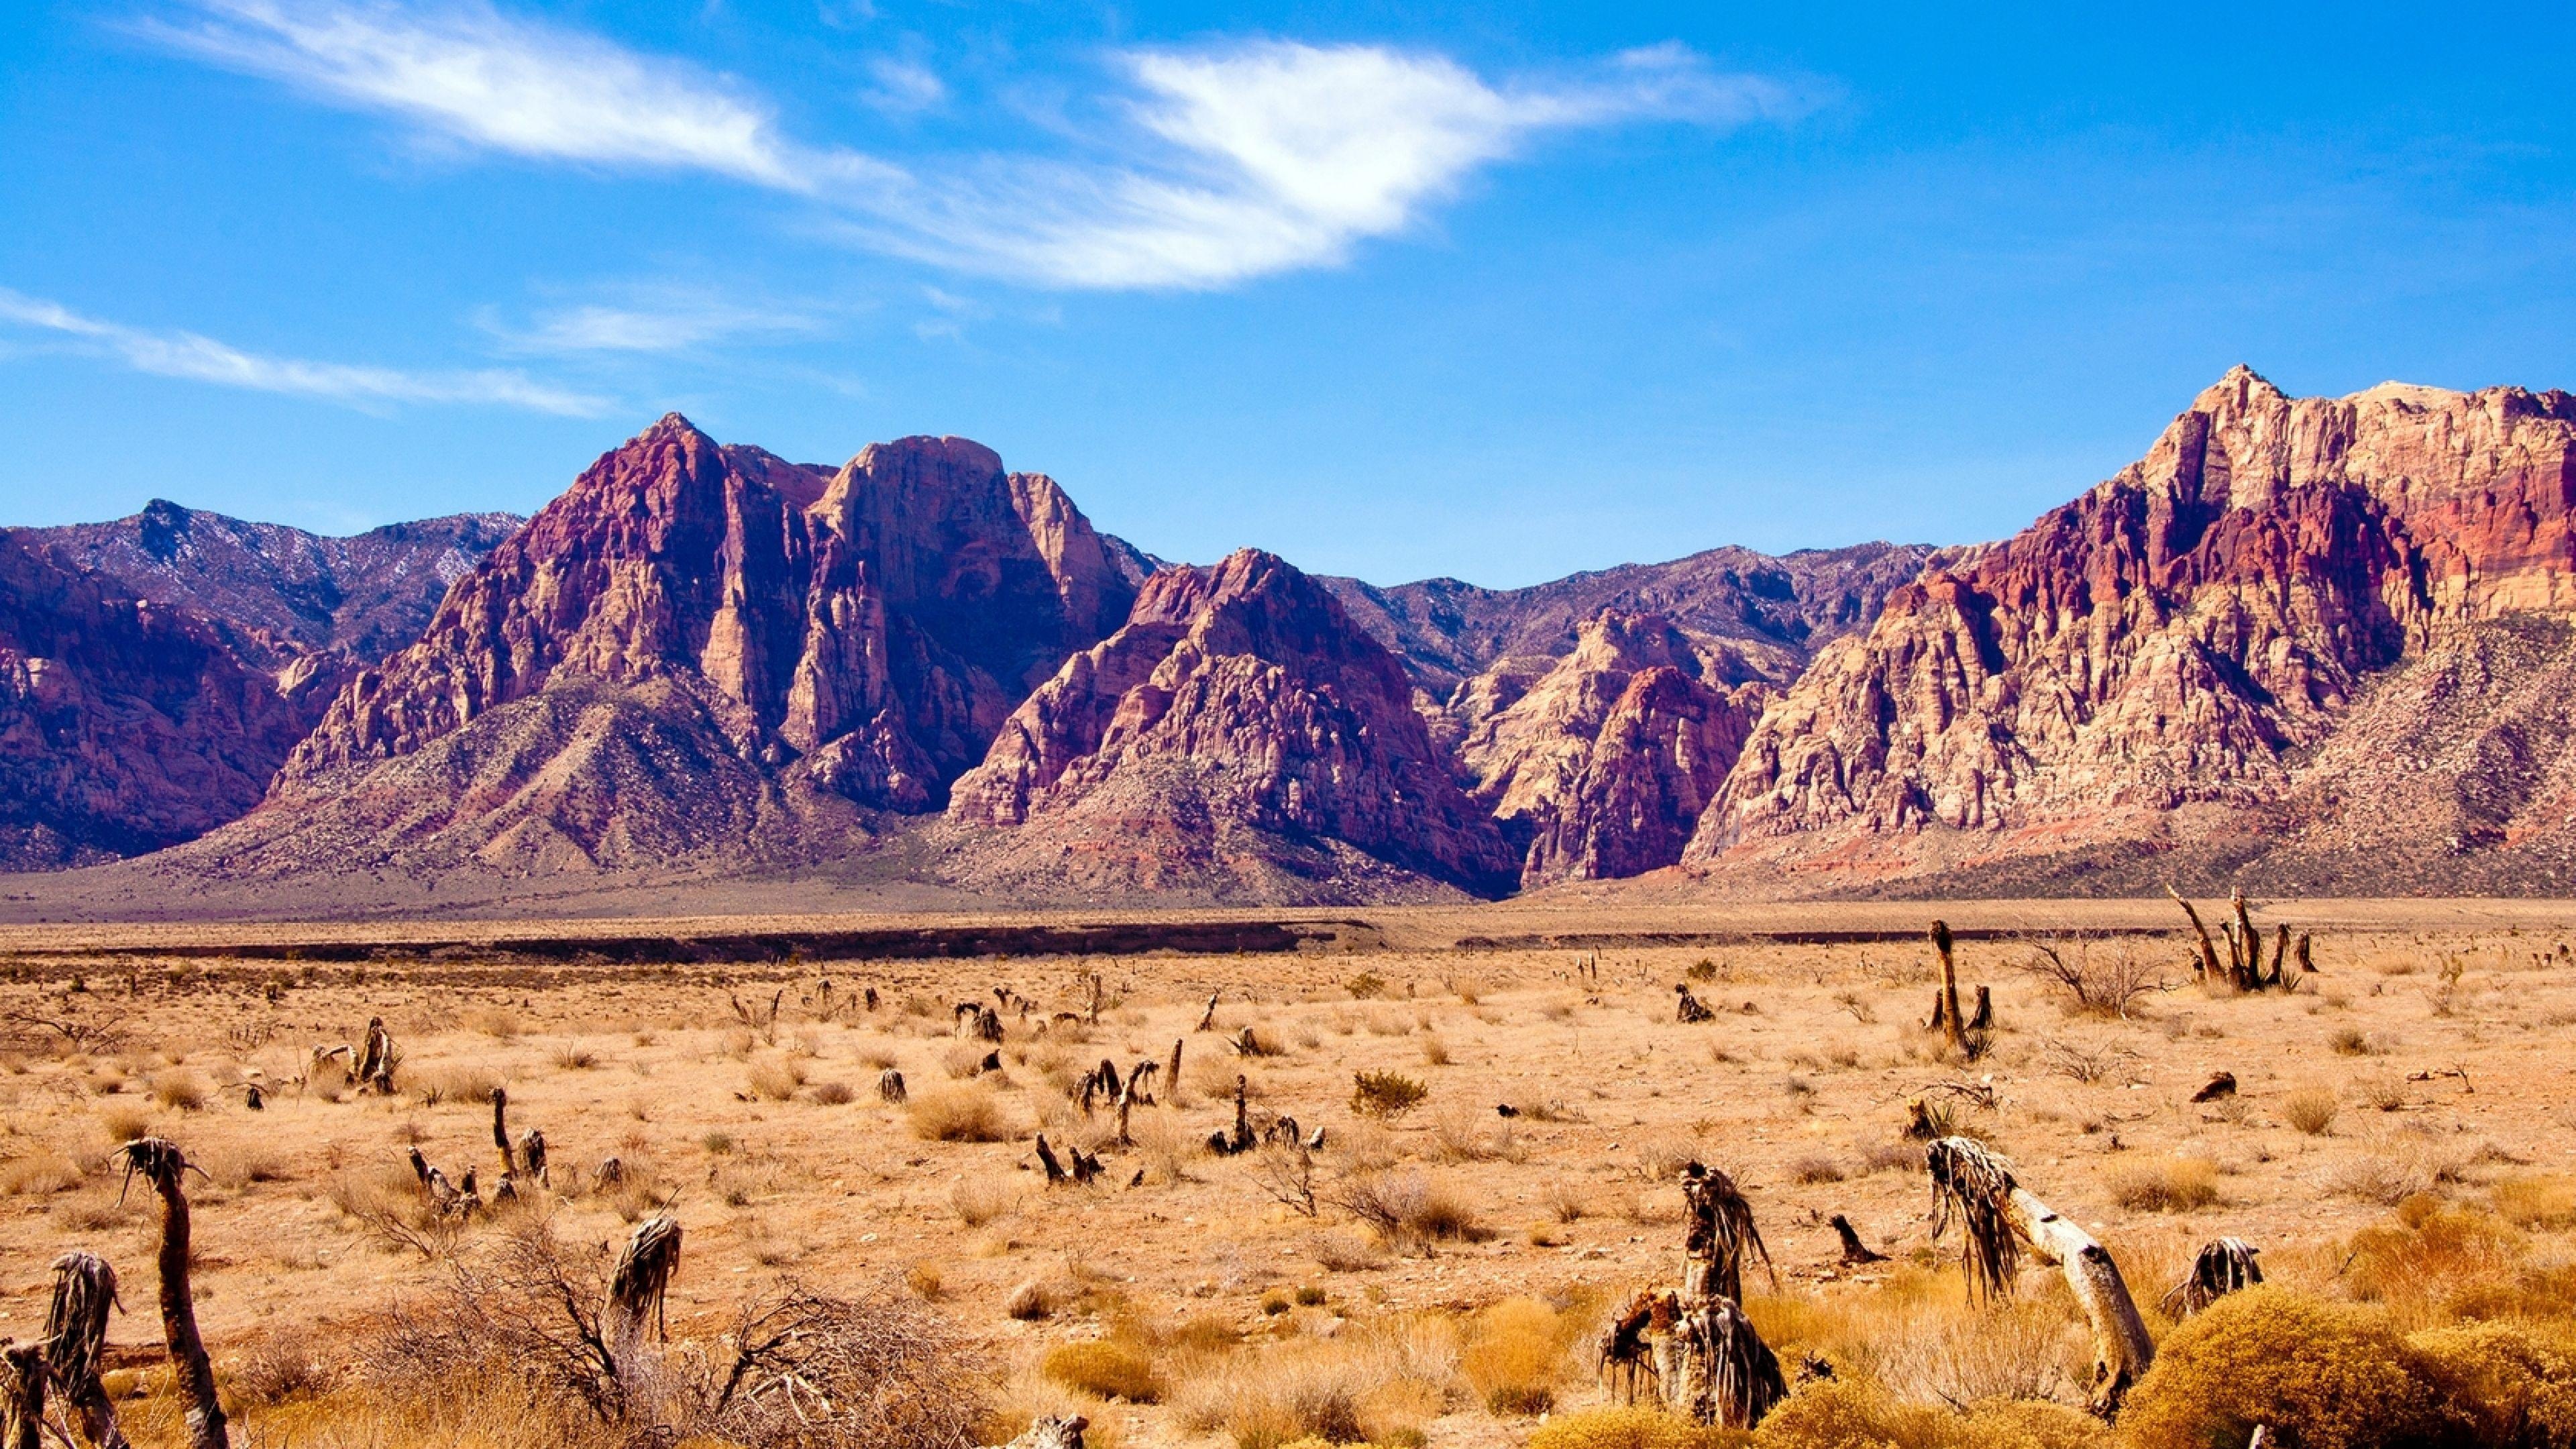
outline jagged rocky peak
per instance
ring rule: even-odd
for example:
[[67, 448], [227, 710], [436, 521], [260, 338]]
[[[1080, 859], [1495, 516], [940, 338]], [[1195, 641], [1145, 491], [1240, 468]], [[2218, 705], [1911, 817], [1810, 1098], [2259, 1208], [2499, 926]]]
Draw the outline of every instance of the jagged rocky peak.
[[2568, 512], [2576, 497], [2576, 402], [2563, 393], [2376, 388], [2344, 398], [2293, 398], [2241, 367], [2201, 394], [2134, 465], [2006, 541], [1963, 552], [1892, 595], [1872, 629], [1827, 650], [1762, 722], [1690, 850], [1703, 863], [1845, 849], [1840, 859], [1895, 873], [1937, 864], [1944, 832], [2014, 833], [2031, 855], [2117, 840], [2163, 842], [2204, 805], [2238, 830], [2290, 793], [2302, 753], [2330, 736], [2369, 682], [2471, 619], [2576, 605]]
[[1582, 624], [1573, 648], [1514, 700], [1471, 728], [1458, 753], [1474, 784], [1473, 794], [1524, 852], [1523, 884], [1629, 875], [1673, 864], [1738, 752], [1767, 692], [1736, 650], [1717, 641], [1695, 640], [1661, 614], [1607, 610]]
[[1325, 587], [1272, 554], [1246, 549], [1209, 568], [1169, 568], [1146, 582], [1124, 627], [1097, 646], [1073, 656], [1012, 715], [981, 767], [959, 782], [950, 815], [961, 823], [1013, 827], [1006, 857], [1078, 861], [1083, 871], [1112, 882], [1218, 883], [1375, 865], [1490, 894], [1511, 878], [1511, 859], [1488, 819], [1459, 792], [1415, 711], [1401, 665], [1353, 621]]
[[635, 687], [667, 678], [707, 704], [731, 751], [785, 782], [814, 784], [868, 806], [904, 811], [934, 810], [1031, 686], [1123, 618], [1133, 589], [1081, 514], [1048, 479], [1007, 473], [991, 450], [963, 439], [922, 437], [871, 445], [831, 476], [755, 448], [720, 444], [675, 412], [600, 459], [451, 593], [419, 643], [353, 683], [288, 767], [287, 784], [417, 750], [494, 710], [554, 687]]

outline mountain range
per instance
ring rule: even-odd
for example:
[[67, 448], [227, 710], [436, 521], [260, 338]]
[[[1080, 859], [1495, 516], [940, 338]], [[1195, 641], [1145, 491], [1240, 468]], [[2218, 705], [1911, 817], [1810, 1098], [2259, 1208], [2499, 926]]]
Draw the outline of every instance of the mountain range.
[[156, 503], [117, 523], [0, 533], [0, 864], [27, 872], [156, 855], [104, 871], [288, 886], [353, 877], [575, 886], [665, 874], [780, 879], [853, 871], [990, 901], [1319, 902], [1483, 897], [1647, 876], [1635, 889], [1756, 896], [2096, 893], [2237, 882], [2262, 891], [2561, 893], [2576, 862], [2576, 397], [2507, 387], [2461, 393], [2391, 384], [2343, 398], [2291, 398], [2241, 367], [2193, 400], [2138, 462], [2004, 541], [1954, 549], [1878, 543], [1773, 557], [1733, 547], [1503, 591], [1442, 579], [1390, 587], [1312, 575], [1257, 549], [1202, 566], [1168, 564], [1092, 526], [1059, 485], [957, 437], [878, 442], [835, 469], [715, 441], [675, 413], [604, 456], [532, 519], [466, 514], [335, 540]]

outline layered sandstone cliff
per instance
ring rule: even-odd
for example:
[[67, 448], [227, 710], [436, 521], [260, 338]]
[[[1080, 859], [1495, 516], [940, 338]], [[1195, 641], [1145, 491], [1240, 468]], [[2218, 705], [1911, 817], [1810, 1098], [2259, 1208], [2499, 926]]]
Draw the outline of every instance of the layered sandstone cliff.
[[1891, 596], [1874, 626], [1829, 648], [1761, 722], [1688, 852], [1701, 865], [1828, 864], [1862, 877], [1957, 865], [1968, 856], [2044, 856], [2101, 842], [2274, 829], [2254, 814], [2289, 802], [2307, 754], [2327, 740], [2376, 678], [2484, 618], [2569, 608], [2576, 571], [2576, 398], [2505, 387], [2467, 394], [2391, 385], [2341, 399], [2292, 399], [2241, 367], [2197, 399], [2140, 462], [2011, 539], [1940, 562]]
[[451, 591], [419, 641], [353, 680], [289, 760], [266, 809], [208, 848], [243, 868], [296, 869], [347, 858], [475, 860], [518, 867], [658, 865], [678, 856], [810, 854], [863, 835], [849, 809], [932, 812], [1031, 687], [1125, 616], [1134, 572], [1046, 477], [1008, 473], [990, 450], [958, 438], [914, 438], [870, 446], [834, 475], [714, 440], [674, 414], [600, 460]]
[[963, 827], [1008, 831], [973, 869], [981, 879], [1037, 879], [1081, 889], [1173, 889], [1217, 897], [1328, 898], [1350, 889], [1398, 888], [1406, 875], [1490, 895], [1509, 886], [1514, 862], [1488, 817], [1462, 795], [1415, 711], [1401, 664], [1359, 628], [1325, 588], [1274, 556], [1246, 549], [1207, 569], [1169, 568], [1148, 581], [1125, 625], [1098, 646], [1074, 655], [1012, 715], [982, 765], [958, 782], [949, 817]]

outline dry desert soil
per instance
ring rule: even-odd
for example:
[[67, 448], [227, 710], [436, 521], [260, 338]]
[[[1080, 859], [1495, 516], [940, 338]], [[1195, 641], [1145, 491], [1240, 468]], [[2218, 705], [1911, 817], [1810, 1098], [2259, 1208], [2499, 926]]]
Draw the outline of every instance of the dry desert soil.
[[[2024, 1183], [2108, 1245], [2162, 1334], [2157, 1298], [2209, 1238], [2247, 1238], [2273, 1281], [2388, 1306], [2406, 1324], [2445, 1322], [2453, 1278], [2372, 1273], [2355, 1237], [2451, 1203], [2494, 1221], [2493, 1258], [2527, 1267], [2574, 1256], [2576, 903], [2463, 901], [2258, 903], [2255, 922], [2312, 933], [2315, 970], [2286, 991], [2240, 993], [2197, 982], [2179, 911], [2159, 901], [1654, 909], [1585, 906], [1031, 918], [785, 918], [336, 926], [11, 927], [0, 932], [0, 1336], [38, 1330], [58, 1253], [94, 1249], [126, 1279], [110, 1355], [140, 1443], [174, 1442], [150, 1300], [155, 1219], [110, 1156], [137, 1134], [177, 1141], [194, 1163], [196, 1304], [245, 1443], [397, 1442], [319, 1433], [294, 1404], [345, 1398], [387, 1313], [449, 1293], [455, 1276], [535, 1225], [586, 1250], [663, 1213], [686, 1232], [667, 1317], [674, 1340], [718, 1338], [743, 1299], [781, 1281], [919, 1306], [954, 1334], [997, 1441], [1033, 1412], [1081, 1407], [1099, 1445], [1266, 1445], [1298, 1437], [1298, 1395], [1330, 1381], [1371, 1443], [1520, 1445], [1544, 1420], [1605, 1401], [1588, 1354], [1615, 1305], [1678, 1272], [1681, 1165], [1716, 1165], [1742, 1185], [1776, 1272], [1748, 1282], [1752, 1316], [1793, 1372], [1815, 1359], [1929, 1404], [2011, 1395], [2082, 1403], [2090, 1343], [2055, 1280], [2034, 1265], [2008, 1304], [1967, 1301], [1953, 1236], [1934, 1241], [1915, 1103], [2008, 1154]], [[512, 1131], [543, 1130], [551, 1181], [460, 1222], [421, 1197], [406, 1152], [493, 1192], [492, 1087], [505, 1086]], [[1962, 987], [1991, 989], [1996, 1024], [1981, 1056], [1961, 1061], [1924, 1029], [1937, 971], [1924, 928], [1938, 914], [1958, 928]], [[1129, 1115], [1076, 1099], [1083, 1073], [1172, 1057], [1183, 1067]], [[401, 1054], [391, 1094], [359, 1090], [315, 1049], [357, 1041], [381, 1017]], [[1285, 1113], [1322, 1148], [1212, 1155], [1207, 1139], [1233, 1128], [1238, 1077], [1256, 1130]], [[2088, 1009], [2032, 966], [2045, 945], [2102, 980], [2128, 971], [2141, 989], [2122, 1009]], [[1385, 1116], [1358, 1111], [1357, 1073], [1419, 1082], [1419, 1104]], [[1034, 1149], [1041, 1131], [1056, 1154], [1097, 1153], [1098, 1180], [1050, 1187]], [[1829, 1219], [1841, 1213], [1886, 1261], [1847, 1267]], [[999, 1046], [961, 1035], [955, 1005], [995, 1004]], [[1705, 1023], [1676, 1021], [1677, 984], [1714, 1010]], [[2193, 1100], [2222, 1071], [2235, 1095]]]

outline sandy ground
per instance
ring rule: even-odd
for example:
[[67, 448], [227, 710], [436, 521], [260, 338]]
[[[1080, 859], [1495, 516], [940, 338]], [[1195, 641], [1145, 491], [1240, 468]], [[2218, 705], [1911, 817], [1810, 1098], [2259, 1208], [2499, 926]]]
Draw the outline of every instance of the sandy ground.
[[[833, 1288], [907, 1276], [1005, 1364], [1104, 1330], [1098, 1305], [1222, 1320], [1260, 1341], [1420, 1307], [1462, 1311], [1517, 1294], [1592, 1304], [1672, 1274], [1678, 1257], [1673, 1169], [1697, 1156], [1742, 1181], [1790, 1296], [1863, 1292], [1892, 1269], [1843, 1270], [1828, 1217], [1841, 1212], [1895, 1262], [1932, 1261], [1920, 1156], [1900, 1138], [1911, 1102], [1927, 1098], [2010, 1153], [2028, 1185], [2112, 1244], [2150, 1295], [2201, 1240], [2247, 1236], [2289, 1277], [2332, 1271], [2301, 1257], [2385, 1215], [2408, 1186], [2569, 1169], [2576, 1153], [2571, 903], [2333, 902], [2280, 904], [2262, 914], [2316, 932], [2316, 972], [2291, 994], [2230, 995], [2193, 985], [2179, 937], [2095, 938], [2083, 950], [2133, 953], [2161, 983], [2121, 1017], [2078, 1014], [2009, 938], [1962, 943], [1963, 982], [1992, 987], [1999, 1028], [1983, 1060], [1945, 1064], [1922, 1029], [1935, 977], [1920, 906], [1654, 909], [1542, 902], [1490, 908], [1306, 913], [1368, 926], [1278, 954], [689, 965], [531, 964], [456, 946], [454, 928], [14, 927], [1, 932], [0, 1336], [35, 1329], [52, 1255], [78, 1245], [106, 1253], [130, 1282], [115, 1342], [148, 1344], [150, 1220], [107, 1163], [114, 1142], [140, 1129], [176, 1139], [198, 1163], [199, 1306], [220, 1358], [277, 1331], [348, 1328], [445, 1271], [348, 1210], [400, 1194], [408, 1145], [451, 1174], [498, 1175], [484, 1088], [506, 1082], [513, 1128], [541, 1127], [553, 1148], [554, 1188], [532, 1195], [564, 1238], [608, 1242], [659, 1208], [687, 1227], [674, 1320], [712, 1322], [751, 1285], [783, 1274]], [[1331, 1202], [1354, 1179], [1419, 1175], [1464, 1200], [1489, 1239], [1388, 1252]], [[1265, 1191], [1253, 1163], [1197, 1146], [1230, 1122], [1238, 1072], [1255, 1110], [1325, 1129], [1314, 1218]], [[1065, 1088], [1096, 1061], [1164, 1060], [1183, 1041], [1183, 1089], [1135, 1112], [1126, 1146], [1107, 1111], [1084, 1118]], [[2169, 902], [1946, 905], [1953, 924], [1982, 929], [2171, 928]], [[316, 1045], [358, 1041], [370, 1016], [382, 1016], [404, 1053], [393, 1098], [298, 1082]], [[989, 1093], [1007, 1141], [929, 1142], [876, 1088], [890, 1065], [922, 1096]], [[2175, 1212], [2119, 1205], [2122, 1171], [2179, 1158], [2211, 1165], [2216, 1200]], [[984, 1049], [955, 1035], [949, 1008], [1001, 985], [1035, 1003], [1006, 1013], [1001, 1073], [961, 1081]], [[1222, 1444], [1168, 1407], [1111, 1405], [1102, 1414], [1126, 1445]], [[1529, 1422], [1461, 1403], [1429, 1426], [1432, 1444], [1518, 1444]], [[1418, 1078], [1425, 1101], [1383, 1123], [1353, 1113], [1355, 1072]], [[281, 958], [261, 942], [354, 933], [392, 959], [327, 965]], [[1047, 1188], [1031, 1137], [1102, 1154], [1101, 1184]], [[1893, 940], [1788, 945], [1744, 934], [1829, 926], [1905, 933]], [[2301, 1088], [2327, 1092], [2339, 1108], [2322, 1135], [2291, 1126], [2283, 1106]], [[1006, 1316], [1005, 1299], [1036, 1282], [1066, 1305], [1036, 1322]], [[1678, 1025], [1674, 986], [1687, 979], [1717, 1019]], [[241, 956], [173, 961], [152, 952], [185, 942], [239, 948]], [[2233, 1100], [2190, 1100], [2219, 1071], [2241, 1084]], [[594, 1182], [609, 1155], [628, 1169], [622, 1190]], [[1241, 1057], [1226, 1041], [1247, 1026], [1267, 1055]], [[558, 927], [494, 923], [486, 943]], [[1095, 971], [1108, 1001], [1095, 1026], [1087, 1017]], [[266, 1084], [264, 1111], [246, 1109], [246, 1080]], [[683, 936], [739, 921], [666, 923]], [[1218, 1030], [1193, 1030], [1215, 991]], [[1274, 1309], [1301, 1287], [1322, 1303]], [[1570, 1377], [1564, 1402], [1598, 1398]]]

